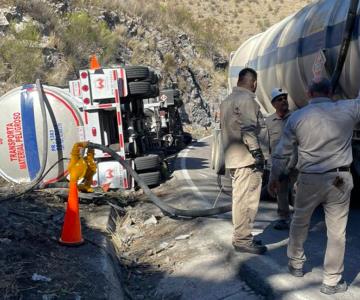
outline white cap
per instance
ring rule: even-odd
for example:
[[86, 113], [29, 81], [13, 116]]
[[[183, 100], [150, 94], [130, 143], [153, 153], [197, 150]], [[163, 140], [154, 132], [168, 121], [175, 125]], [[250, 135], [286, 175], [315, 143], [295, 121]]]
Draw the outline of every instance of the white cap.
[[275, 88], [272, 90], [271, 97], [271, 102], [272, 102], [278, 97], [282, 95], [288, 95], [288, 94], [284, 89], [280, 88]]

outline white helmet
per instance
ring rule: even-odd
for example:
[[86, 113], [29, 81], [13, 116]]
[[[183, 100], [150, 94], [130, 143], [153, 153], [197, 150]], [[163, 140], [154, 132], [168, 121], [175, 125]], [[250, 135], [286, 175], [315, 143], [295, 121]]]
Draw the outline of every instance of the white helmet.
[[271, 93], [271, 102], [272, 102], [278, 97], [282, 95], [286, 95], [287, 96], [288, 94], [284, 89], [280, 88], [274, 88]]

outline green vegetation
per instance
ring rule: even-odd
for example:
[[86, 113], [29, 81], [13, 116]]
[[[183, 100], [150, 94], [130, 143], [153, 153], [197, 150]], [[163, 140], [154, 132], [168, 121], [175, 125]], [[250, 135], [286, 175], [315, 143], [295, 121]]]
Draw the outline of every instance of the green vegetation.
[[114, 61], [114, 57], [116, 54], [116, 50], [119, 40], [117, 36], [109, 29], [105, 22], [101, 21], [95, 21], [92, 17], [85, 13], [81, 12], [77, 12], [67, 16], [67, 20], [60, 29], [58, 34], [60, 43], [59, 48], [64, 54], [74, 70], [78, 70], [87, 66], [89, 56], [93, 53], [100, 55], [100, 60], [105, 64]]
[[30, 0], [26, 1], [20, 0], [15, 0], [15, 4], [20, 11], [27, 12], [33, 19], [41, 24], [44, 24], [46, 29], [50, 32], [54, 30], [57, 26], [59, 18], [55, 14], [53, 10], [50, 6], [44, 5], [44, 2], [40, 0]]
[[[53, 84], [65, 84], [68, 79], [75, 77], [79, 69], [87, 67], [89, 56], [94, 53], [98, 54], [100, 61], [104, 64], [116, 62], [117, 49], [120, 38], [119, 31], [112, 32], [104, 21], [99, 21], [87, 14], [82, 12], [75, 12], [64, 17], [60, 22], [54, 21], [50, 24], [49, 22], [52, 11], [48, 8], [44, 8], [44, 14], [41, 16], [39, 1], [22, 2], [21, 9], [26, 9], [38, 23], [20, 23], [25, 24], [22, 29], [19, 24], [12, 23], [8, 35], [0, 40], [0, 76], [6, 79], [7, 83], [17, 84], [21, 84], [25, 82], [34, 82], [36, 77]], [[41, 47], [41, 35], [39, 24], [41, 22], [45, 22], [49, 26], [50, 36], [47, 42], [48, 45], [60, 50], [64, 58], [52, 69], [45, 69], [43, 47]]]
[[[238, 0], [226, 1], [207, 0], [201, 1], [185, 0], [180, 2], [173, 0], [68, 0], [72, 13], [67, 15], [55, 12], [55, 1], [31, 0], [0, 0], [0, 7], [17, 6], [18, 10], [34, 22], [25, 21], [23, 28], [13, 23], [8, 33], [0, 39], [0, 80], [8, 84], [17, 85], [27, 82], [33, 82], [37, 77], [50, 84], [63, 85], [77, 76], [79, 69], [87, 67], [89, 55], [93, 53], [97, 54], [102, 65], [116, 64], [120, 59], [122, 49], [126, 49], [130, 63], [151, 65], [162, 68], [165, 77], [173, 73], [178, 68], [186, 68], [185, 64], [196, 65], [195, 61], [181, 62], [180, 56], [169, 53], [163, 54], [161, 67], [157, 56], [153, 55], [158, 49], [157, 31], [161, 33], [161, 39], [172, 41], [183, 32], [189, 37], [191, 45], [195, 47], [196, 52], [203, 61], [202, 65], [216, 79], [211, 84], [211, 89], [215, 89], [218, 82], [224, 84], [226, 75], [213, 68], [211, 57], [219, 53], [226, 57], [243, 42], [254, 34], [265, 30], [270, 26], [312, 0], [285, 1], [281, 0], [268, 1]], [[119, 15], [126, 14], [134, 19], [135, 28], [129, 33], [129, 23], [121, 23], [110, 29], [106, 23], [99, 18], [103, 12], [114, 13]], [[176, 78], [181, 89], [186, 89], [186, 82], [181, 78]], [[49, 52], [55, 54], [55, 58], [49, 63], [48, 59]], [[151, 32], [152, 27], [157, 30]], [[178, 61], [182, 64], [177, 66]], [[204, 82], [205, 87], [209, 84]]]
[[22, 28], [17, 28], [16, 24], [12, 22], [10, 30], [11, 34], [0, 40], [0, 54], [1, 72], [10, 75], [6, 81], [16, 83], [33, 82], [37, 77], [41, 76], [43, 63], [41, 48], [39, 47], [40, 39], [40, 34], [38, 28], [34, 25], [29, 23]]
[[189, 35], [194, 40], [198, 50], [206, 56], [209, 57], [215, 52], [223, 52], [227, 47], [226, 35], [220, 23], [212, 18], [203, 16], [197, 16], [196, 18], [188, 8], [175, 2], [168, 2], [155, 0], [149, 1], [138, 0], [138, 1], [133, 2], [124, 1], [121, 6], [123, 10], [140, 17], [143, 21], [152, 26], [156, 26], [165, 36], [173, 37], [173, 29], [180, 29]]

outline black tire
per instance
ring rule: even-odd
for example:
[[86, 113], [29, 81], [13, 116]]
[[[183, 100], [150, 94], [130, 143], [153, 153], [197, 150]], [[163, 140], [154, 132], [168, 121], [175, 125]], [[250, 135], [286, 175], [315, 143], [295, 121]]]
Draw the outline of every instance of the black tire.
[[157, 171], [160, 167], [160, 159], [158, 155], [154, 154], [152, 154], [142, 157], [138, 157], [134, 159], [135, 166], [135, 170], [137, 171], [141, 171], [151, 169], [157, 169]]
[[141, 81], [150, 82], [152, 84], [157, 84], [159, 81], [159, 79], [157, 75], [152, 71], [150, 71], [149, 74], [149, 76], [143, 80]]
[[126, 78], [131, 81], [134, 80], [141, 80], [149, 78], [150, 72], [148, 67], [140, 66], [127, 66], [126, 68], [125, 66]]
[[129, 91], [130, 95], [146, 95], [150, 94], [151, 90], [151, 86], [149, 82], [144, 82], [141, 81], [137, 82], [131, 82], [127, 85], [129, 85]]
[[161, 175], [160, 171], [155, 171], [157, 172], [151, 172], [147, 173], [139, 174], [140, 178], [144, 181], [146, 185], [151, 186], [157, 185], [160, 184], [161, 180]]
[[158, 85], [153, 84], [153, 85], [150, 86], [150, 92], [148, 96], [149, 96], [149, 98], [155, 97], [159, 96], [159, 91], [160, 93]]

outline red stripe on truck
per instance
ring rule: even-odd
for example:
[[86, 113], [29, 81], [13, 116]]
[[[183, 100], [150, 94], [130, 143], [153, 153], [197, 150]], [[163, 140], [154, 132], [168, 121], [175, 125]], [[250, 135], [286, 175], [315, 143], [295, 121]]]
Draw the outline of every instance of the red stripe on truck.
[[45, 91], [46, 94], [50, 95], [62, 103], [71, 113], [75, 121], [77, 126], [81, 125], [80, 124], [79, 120], [74, 110], [67, 102], [56, 95], [48, 91]]
[[123, 134], [119, 134], [119, 142], [120, 148], [122, 151], [124, 147], [124, 143]]

